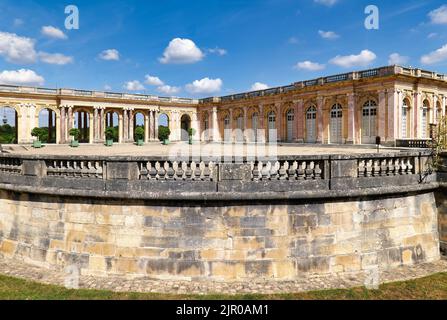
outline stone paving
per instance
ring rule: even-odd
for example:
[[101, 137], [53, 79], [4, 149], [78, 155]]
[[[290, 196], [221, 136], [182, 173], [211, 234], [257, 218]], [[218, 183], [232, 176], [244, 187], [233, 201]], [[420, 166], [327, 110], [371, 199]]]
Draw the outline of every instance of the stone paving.
[[[81, 276], [79, 286], [85, 289], [94, 289], [109, 290], [117, 292], [140, 292], [174, 294], [243, 294], [253, 293], [260, 294], [294, 293], [314, 290], [331, 289], [344, 289], [363, 286], [367, 275], [363, 273], [348, 273], [333, 275], [316, 275], [293, 281], [256, 280], [244, 283], [238, 282], [227, 283], [206, 281], [197, 282], [165, 281], [146, 278], [128, 278], [120, 276], [102, 278], [104, 277]], [[0, 258], [0, 274], [36, 281], [41, 283], [65, 286], [66, 273], [55, 270], [49, 270], [15, 261]], [[414, 266], [406, 266], [390, 270], [381, 270], [380, 275], [380, 282], [384, 283], [409, 280], [423, 277], [440, 272], [447, 272], [447, 260], [444, 256], [442, 260], [430, 263], [419, 264]]]
[[[32, 155], [36, 154], [39, 155], [82, 155], [115, 156], [124, 156], [128, 155], [137, 156], [166, 156], [181, 152], [190, 152], [194, 155], [229, 155], [231, 154], [239, 156], [255, 152], [266, 152], [268, 155], [272, 153], [279, 155], [320, 155], [339, 154], [343, 155], [356, 154], [367, 154], [376, 153], [377, 149], [373, 146], [368, 146], [364, 145], [360, 146], [316, 145], [290, 144], [266, 145], [261, 144], [257, 146], [253, 144], [243, 145], [245, 144], [219, 144], [215, 143], [203, 144], [195, 144], [191, 146], [184, 142], [180, 142], [164, 146], [158, 143], [149, 143], [139, 147], [133, 144], [116, 144], [112, 147], [107, 147], [96, 144], [92, 145], [88, 144], [82, 145], [78, 148], [72, 148], [66, 145], [48, 145], [40, 149], [35, 149], [30, 146], [3, 145], [3, 149], [9, 153], [14, 153]], [[381, 152], [398, 152], [403, 149], [381, 147]]]

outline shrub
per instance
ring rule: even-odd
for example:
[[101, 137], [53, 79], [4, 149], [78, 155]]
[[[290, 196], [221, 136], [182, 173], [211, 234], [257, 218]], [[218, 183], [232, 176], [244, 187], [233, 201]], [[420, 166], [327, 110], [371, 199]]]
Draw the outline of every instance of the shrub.
[[159, 140], [161, 141], [168, 140], [170, 136], [171, 132], [169, 128], [170, 127], [160, 126], [159, 129]]
[[196, 134], [196, 129], [192, 128], [191, 127], [188, 131], [189, 136], [192, 137]]
[[135, 136], [137, 140], [142, 140], [144, 139], [145, 131], [143, 127], [137, 127], [135, 131]]
[[115, 135], [115, 131], [114, 128], [110, 127], [109, 127], [107, 128], [106, 128], [105, 132], [106, 140], [113, 140]]
[[80, 135], [80, 130], [75, 128], [69, 130], [69, 135], [72, 136], [74, 140], [78, 140]]
[[31, 133], [32, 136], [37, 138], [39, 142], [40, 141], [43, 140], [44, 137], [46, 133], [42, 128], [37, 127], [33, 129]]

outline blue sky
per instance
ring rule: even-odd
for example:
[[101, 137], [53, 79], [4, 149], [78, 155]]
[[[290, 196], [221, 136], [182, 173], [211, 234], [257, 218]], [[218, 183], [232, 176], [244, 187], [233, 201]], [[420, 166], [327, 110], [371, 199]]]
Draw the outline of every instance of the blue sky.
[[[60, 1], [2, 0], [0, 4], [0, 82], [36, 85], [47, 87], [79, 88], [91, 90], [125, 91], [168, 96], [199, 97], [216, 96], [248, 91], [252, 88], [274, 87], [316, 77], [387, 65], [393, 53], [393, 60], [402, 64], [447, 73], [447, 2], [434, 0], [416, 1], [309, 0], [182, 0], [87, 1], [75, 0], [71, 2]], [[380, 10], [380, 30], [368, 30], [364, 27], [365, 7], [374, 3]], [[70, 4], [77, 5], [80, 13], [80, 30], [66, 30], [64, 24], [66, 18], [65, 7]]]

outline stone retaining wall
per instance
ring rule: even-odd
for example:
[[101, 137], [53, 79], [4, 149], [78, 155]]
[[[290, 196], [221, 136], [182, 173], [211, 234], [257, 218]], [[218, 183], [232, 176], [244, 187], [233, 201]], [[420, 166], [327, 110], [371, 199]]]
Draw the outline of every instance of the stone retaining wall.
[[186, 280], [202, 279], [226, 281], [256, 279], [295, 279], [310, 273], [336, 273], [394, 267], [439, 260], [439, 240], [437, 226], [437, 212], [433, 192], [412, 195], [343, 201], [287, 201], [271, 203], [218, 203], [206, 204], [158, 203], [150, 201], [116, 201], [21, 194], [3, 191], [0, 194], [0, 251], [4, 256], [50, 268], [61, 268], [74, 264], [81, 268], [83, 274], [105, 275], [120, 274], [149, 276], [156, 279]]
[[86, 275], [111, 275], [148, 276], [154, 279], [244, 281], [252, 279], [297, 279], [304, 275], [367, 271], [439, 260], [439, 241], [446, 238], [445, 219], [447, 205], [441, 193], [437, 200], [440, 207], [439, 224], [434, 192], [442, 185], [443, 174], [430, 171], [430, 154], [425, 152], [404, 152], [390, 154], [343, 156], [293, 156], [263, 161], [224, 162], [219, 158], [198, 161], [184, 160], [178, 162], [163, 158], [127, 157], [72, 157], [1, 155], [0, 160], [0, 255], [47, 268], [62, 268], [75, 265]]

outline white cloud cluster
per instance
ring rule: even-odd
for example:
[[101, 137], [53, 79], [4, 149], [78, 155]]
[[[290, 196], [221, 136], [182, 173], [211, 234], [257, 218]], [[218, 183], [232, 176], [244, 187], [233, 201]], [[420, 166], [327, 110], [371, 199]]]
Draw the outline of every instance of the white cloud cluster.
[[325, 65], [323, 64], [318, 63], [309, 61], [302, 61], [304, 62], [299, 62], [295, 65], [295, 69], [311, 71], [319, 71], [325, 69]]
[[49, 64], [61, 65], [65, 65], [73, 62], [73, 57], [64, 55], [59, 53], [53, 54], [48, 53], [44, 52], [39, 52], [39, 57], [42, 62]]
[[162, 85], [157, 88], [158, 91], [164, 94], [169, 95], [173, 95], [178, 94], [181, 90], [181, 88], [179, 87], [172, 86], [166, 85]]
[[222, 56], [226, 55], [228, 53], [226, 49], [224, 49], [216, 47], [217, 48], [211, 49], [208, 50], [208, 51], [213, 54], [218, 54], [216, 55]]
[[5, 58], [7, 62], [18, 64], [30, 64], [35, 63], [39, 60], [45, 63], [59, 65], [64, 65], [73, 62], [73, 58], [59, 53], [36, 52], [34, 39], [18, 36], [17, 34], [4, 32], [0, 32], [0, 56]]
[[9, 71], [7, 70], [0, 72], [0, 84], [14, 85], [37, 86], [41, 86], [45, 83], [45, 79], [41, 76], [37, 74], [33, 71], [28, 69], [21, 69], [16, 71], [14, 70]]
[[330, 60], [330, 63], [344, 68], [361, 67], [365, 67], [371, 64], [377, 57], [375, 53], [369, 50], [363, 50], [357, 55], [337, 56]]
[[130, 91], [140, 91], [145, 90], [145, 87], [137, 80], [133, 80], [135, 81], [130, 81], [125, 83], [124, 88], [125, 90]]
[[120, 54], [118, 50], [114, 49], [108, 49], [103, 51], [99, 54], [99, 58], [103, 60], [110, 61], [119, 61], [120, 59]]
[[440, 48], [421, 57], [421, 63], [425, 65], [430, 65], [438, 63], [447, 60], [447, 44], [446, 44]]
[[220, 79], [211, 79], [207, 77], [200, 80], [196, 80], [190, 84], [186, 84], [186, 90], [191, 93], [194, 94], [208, 94], [215, 93], [221, 91], [222, 86], [224, 82]]
[[32, 38], [21, 37], [14, 33], [0, 32], [0, 56], [3, 56], [8, 62], [21, 64], [22, 63], [28, 64], [36, 62], [37, 58], [37, 53], [35, 49], [35, 42]]
[[146, 79], [145, 82], [146, 84], [154, 86], [163, 86], [164, 84], [164, 83], [159, 77], [148, 75], [146, 75], [145, 78]]
[[269, 88], [270, 87], [266, 84], [258, 82], [254, 83], [251, 87], [251, 91], [256, 91], [265, 90]]
[[332, 31], [325, 31], [319, 30], [318, 32], [320, 36], [324, 39], [333, 40], [338, 39], [340, 36], [334, 32]]
[[50, 37], [48, 38], [59, 39], [64, 40], [68, 38], [66, 34], [61, 30], [55, 27], [51, 26], [43, 26], [41, 30], [41, 33], [45, 36]]
[[401, 56], [400, 54], [396, 53], [392, 53], [389, 57], [388, 64], [391, 65], [404, 65], [408, 63], [409, 59], [409, 57], [405, 56]]
[[188, 39], [175, 38], [170, 42], [168, 46], [165, 50], [163, 56], [158, 60], [164, 64], [188, 64], [195, 63], [202, 60], [205, 56], [201, 49], [200, 50], [192, 40]]
[[338, 0], [314, 0], [315, 3], [324, 5], [328, 6], [332, 6], [337, 3]]
[[432, 23], [435, 24], [447, 24], [447, 5], [442, 5], [442, 6], [430, 12], [429, 15], [430, 18]]

